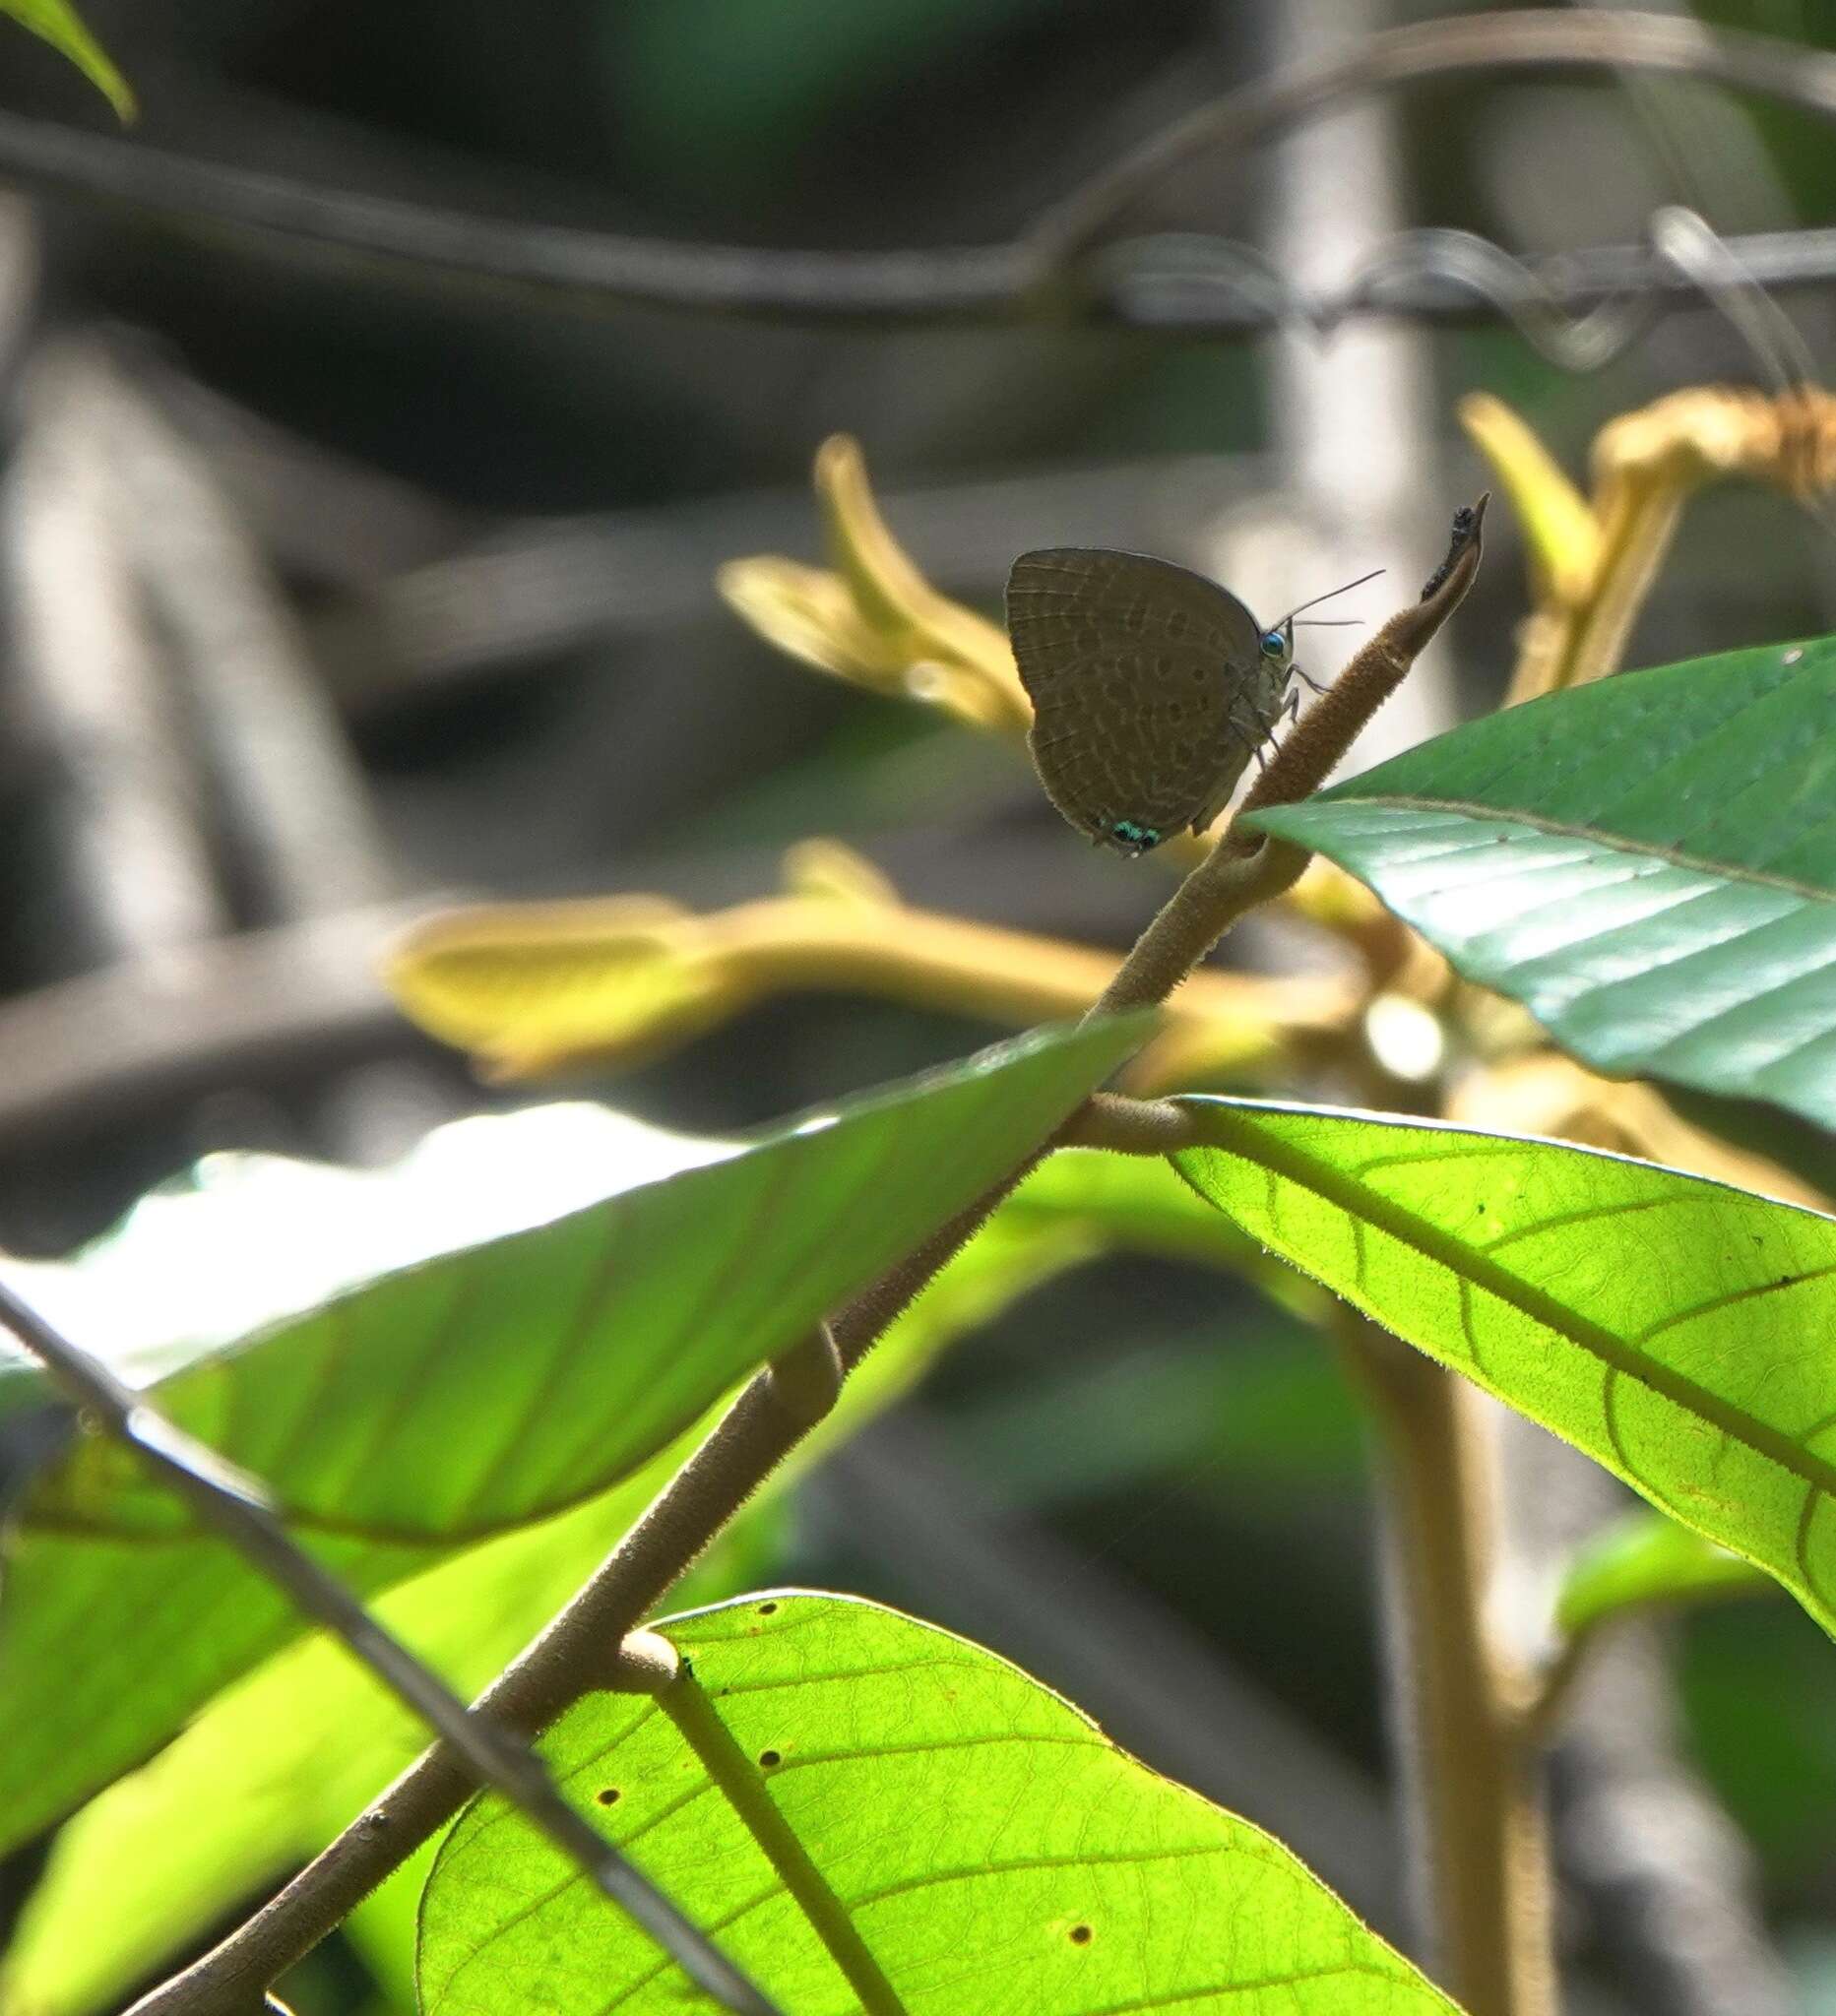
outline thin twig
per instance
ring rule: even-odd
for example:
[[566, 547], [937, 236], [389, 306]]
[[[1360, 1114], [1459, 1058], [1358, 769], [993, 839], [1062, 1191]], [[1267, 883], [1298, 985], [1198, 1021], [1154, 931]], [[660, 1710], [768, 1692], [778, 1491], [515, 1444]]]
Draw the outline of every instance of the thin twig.
[[[604, 1678], [619, 1646], [815, 1422], [828, 1413], [847, 1373], [865, 1356], [891, 1320], [915, 1297], [1053, 1144], [1045, 1145], [833, 1317], [827, 1326], [753, 1379], [575, 1599], [480, 1697], [477, 1708], [505, 1728], [531, 1736]], [[443, 1745], [417, 1760], [276, 1897], [211, 1953], [138, 2002], [129, 2016], [239, 2016], [251, 1984], [269, 1984], [330, 1931], [378, 1883], [457, 1811], [475, 1787], [466, 1763]], [[1213, 854], [1187, 879], [1199, 892], [1183, 907], [1171, 904], [1152, 921], [1123, 968], [1125, 1006], [1146, 1006], [1165, 998], [1235, 920], [1264, 899], [1271, 870], [1285, 876], [1293, 850], [1255, 841], [1247, 851], [1228, 827]], [[1292, 734], [1264, 780], [1285, 778], [1303, 794], [1326, 756], [1325, 736], [1342, 733], [1341, 752], [1402, 674], [1396, 660], [1411, 639], [1421, 649], [1463, 598], [1476, 574], [1480, 550], [1474, 512], [1462, 511], [1446, 560], [1416, 604], [1385, 625], [1346, 668], [1356, 699], [1326, 711], [1329, 727]], [[1114, 984], [1089, 1013], [1094, 1017], [1117, 1012]]]
[[1110, 1152], [1158, 1157], [1204, 1145], [1206, 1137], [1203, 1120], [1195, 1109], [1172, 1099], [1139, 1099], [1102, 1092], [1092, 1096], [1061, 1132], [1058, 1145], [1107, 1149]]
[[[1418, 22], [1369, 37], [1341, 59], [1306, 64], [1226, 94], [1083, 183], [1009, 244], [869, 254], [768, 250], [637, 239], [566, 226], [533, 225], [252, 171], [10, 113], [0, 114], [0, 173], [22, 184], [463, 278], [608, 301], [773, 317], [887, 321], [1051, 319], [1168, 322], [1138, 300], [1140, 276], [1117, 271], [1113, 256], [1089, 269], [1082, 256], [1126, 205], [1198, 151], [1243, 150], [1366, 91], [1437, 75], [1573, 65], [1676, 73], [1776, 97], [1825, 117], [1836, 116], [1836, 56], [1778, 39], [1657, 15], [1551, 9]], [[1543, 277], [1556, 303], [1582, 308], [1626, 291], [1688, 292], [1679, 275], [1634, 251], [1617, 258], [1604, 282], [1551, 269]], [[1185, 329], [1266, 327], [1275, 315], [1267, 290], [1216, 289], [1174, 311]], [[1430, 275], [1414, 308], [1429, 315], [1470, 310], [1465, 288]], [[1379, 313], [1410, 313], [1415, 281], [1385, 288]], [[1312, 311], [1322, 320], [1370, 309], [1356, 295]]]
[[468, 1770], [518, 1807], [604, 1895], [624, 1909], [705, 1991], [737, 2016], [778, 2016], [774, 2007], [675, 1906], [566, 1803], [535, 1752], [484, 1713], [475, 1712], [380, 1624], [351, 1593], [289, 1538], [277, 1508], [259, 1482], [175, 1426], [108, 1369], [63, 1335], [4, 1283], [0, 1283], [0, 1321], [46, 1365], [67, 1395], [126, 1445], [211, 1528], [236, 1547], [259, 1573], [288, 1595], [304, 1613], [329, 1631], [464, 1759]]

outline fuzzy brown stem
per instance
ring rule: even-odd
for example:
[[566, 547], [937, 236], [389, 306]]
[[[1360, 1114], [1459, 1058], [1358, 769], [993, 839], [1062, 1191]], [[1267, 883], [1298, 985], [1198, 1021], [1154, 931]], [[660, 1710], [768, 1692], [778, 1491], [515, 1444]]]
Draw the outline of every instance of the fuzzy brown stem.
[[1496, 1458], [1479, 1391], [1348, 1310], [1340, 1327], [1347, 1359], [1372, 1410], [1381, 1436], [1386, 1479], [1401, 1717], [1436, 1977], [1472, 2016], [1551, 2016], [1557, 2005], [1552, 1943], [1552, 1904], [1536, 1744], [1527, 1738], [1525, 1676], [1488, 1627], [1486, 1605], [1491, 1581], [1496, 1496]]

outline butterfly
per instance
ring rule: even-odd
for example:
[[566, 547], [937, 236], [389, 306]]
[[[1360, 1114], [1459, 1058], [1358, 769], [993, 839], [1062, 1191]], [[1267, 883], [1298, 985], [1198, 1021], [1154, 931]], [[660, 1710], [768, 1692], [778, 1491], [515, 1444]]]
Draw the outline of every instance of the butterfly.
[[1197, 573], [1148, 555], [1061, 546], [1023, 553], [1012, 567], [1006, 593], [1007, 622], [1021, 680], [1036, 709], [1028, 743], [1047, 794], [1066, 820], [1093, 841], [1138, 856], [1187, 828], [1200, 833], [1220, 815], [1245, 766], [1299, 698], [1292, 694], [1295, 613], [1265, 629], [1238, 598]]

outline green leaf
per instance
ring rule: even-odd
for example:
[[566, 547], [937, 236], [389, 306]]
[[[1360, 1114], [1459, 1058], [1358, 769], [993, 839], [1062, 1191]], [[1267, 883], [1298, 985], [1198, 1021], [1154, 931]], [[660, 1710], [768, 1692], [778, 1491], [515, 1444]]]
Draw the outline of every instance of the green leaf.
[[[0, 2009], [37, 2016], [84, 2016], [106, 2007], [258, 1886], [322, 1847], [426, 1744], [419, 1722], [321, 1634], [286, 1649], [219, 1696], [158, 1756], [99, 1794], [58, 1834], [46, 1872], [28, 1904], [0, 1974]], [[378, 1598], [377, 1614], [464, 1694], [473, 1696], [551, 1618], [603, 1557], [698, 1440], [710, 1417], [614, 1490], [551, 1521], [480, 1544]], [[760, 1577], [717, 1580], [751, 1552], [757, 1520], [777, 1519], [794, 1482], [858, 1426], [898, 1399], [950, 1342], [1046, 1275], [1085, 1256], [1089, 1246], [1073, 1223], [1050, 1228], [1035, 1211], [998, 1219], [946, 1268], [848, 1382], [837, 1407], [780, 1468], [717, 1548], [712, 1582], [698, 1563], [695, 1587], [709, 1601]], [[1195, 1209], [1204, 1210], [1163, 1166], [1155, 1166]]]
[[[374, 1591], [430, 1565], [459, 1545], [549, 1516], [626, 1478], [728, 1391], [1014, 1166], [1140, 1040], [1139, 1020], [1079, 1032], [1044, 1033], [793, 1125], [729, 1158], [381, 1279], [158, 1384], [156, 1400], [175, 1420], [267, 1481], [291, 1528], [355, 1587]], [[203, 1537], [114, 1444], [90, 1437], [35, 1484], [13, 1535], [0, 1620], [0, 1845], [25, 1838], [166, 1738], [190, 1712], [298, 1627], [283, 1602], [218, 1541]]]
[[134, 120], [137, 109], [132, 89], [66, 0], [0, 0], [0, 9], [64, 55], [108, 98], [122, 121]]
[[1400, 1336], [1583, 1449], [1685, 1526], [1757, 1564], [1793, 1591], [1827, 1631], [1836, 1623], [1836, 1220], [1677, 1171], [1592, 1150], [1361, 1114], [1197, 1099], [1186, 1102], [1212, 1143], [1173, 1158], [1189, 1182], [1247, 1231]]
[[[870, 2008], [920, 2016], [1065, 2016], [1227, 2006], [1237, 2016], [1448, 2016], [1451, 2005], [1271, 1838], [1130, 1759], [1071, 1705], [996, 1656], [948, 1633], [856, 1599], [791, 1593], [746, 1600], [659, 1627], [692, 1665], [686, 1703], [600, 1694], [577, 1704], [540, 1745], [569, 1794], [787, 2009], [812, 2016]], [[421, 1904], [420, 1991], [424, 2016], [480, 2016], [538, 2006], [551, 2016], [710, 2009], [642, 1933], [590, 1890], [499, 1801], [481, 1797], [468, 1806], [444, 1844]], [[868, 2000], [846, 1981], [830, 1951], [843, 1937], [857, 1939], [897, 1999]], [[767, 1852], [723, 1789], [731, 1785], [795, 1845]], [[706, 1718], [714, 1732], [691, 1750], [680, 1729]]]
[[1556, 1602], [1555, 1624], [1566, 1637], [1575, 1638], [1614, 1616], [1652, 1606], [1705, 1603], [1772, 1587], [1751, 1563], [1658, 1513], [1639, 1510], [1609, 1526], [1580, 1548], [1566, 1569]]
[[1609, 1075], [1661, 1077], [1714, 1092], [1766, 1099], [1828, 1126], [1836, 1124], [1836, 638], [1628, 673], [1536, 701], [1462, 727], [1307, 801], [1257, 815], [1250, 823], [1324, 853], [1360, 877], [1468, 976], [1523, 1002], [1563, 1047]]
[[[40, 2016], [84, 2016], [106, 2007], [258, 1886], [321, 1847], [423, 1746], [416, 1722], [321, 1636], [283, 1652], [216, 1699], [155, 1759], [97, 1796], [60, 1834], [0, 1972], [0, 2007]], [[755, 1510], [772, 1517], [798, 1477], [861, 1423], [902, 1395], [943, 1348], [1044, 1279], [1111, 1245], [1267, 1273], [1320, 1300], [1319, 1292], [1269, 1261], [1160, 1160], [1067, 1150], [1040, 1166], [850, 1378], [838, 1407], [775, 1476], [733, 1532], [743, 1540]], [[378, 1599], [378, 1613], [464, 1693], [475, 1694], [575, 1591], [699, 1436], [700, 1424], [620, 1487], [575, 1511], [471, 1549]], [[581, 1145], [601, 1148], [620, 1115], [563, 1106], [442, 1128], [415, 1156], [436, 1209], [481, 1166], [520, 1171], [531, 1154], [549, 1167]], [[351, 1236], [376, 1213], [373, 1180], [261, 1158], [245, 1198], [218, 1166], [205, 1202], [230, 1211], [237, 1244], [266, 1273], [286, 1256], [267, 1249], [280, 1204], [331, 1216], [330, 1176], [353, 1185]], [[143, 1228], [157, 1249], [184, 1238], [210, 1252], [209, 1210], [190, 1230], [174, 1200], [158, 1199]], [[123, 1255], [106, 1306], [131, 1294], [138, 1274]]]

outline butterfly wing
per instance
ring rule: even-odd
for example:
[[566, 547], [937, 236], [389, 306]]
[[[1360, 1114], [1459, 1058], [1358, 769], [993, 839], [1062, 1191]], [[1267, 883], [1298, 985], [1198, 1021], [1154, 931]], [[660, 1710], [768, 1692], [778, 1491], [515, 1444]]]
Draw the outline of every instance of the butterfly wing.
[[1137, 854], [1188, 826], [1201, 831], [1222, 807], [1281, 702], [1279, 689], [1269, 698], [1256, 620], [1236, 598], [1195, 573], [1151, 557], [1097, 549], [1055, 548], [1025, 553], [1014, 563], [1007, 590], [1007, 621], [1021, 679], [1036, 708], [1029, 743], [1046, 792], [1068, 822], [1095, 840]]

